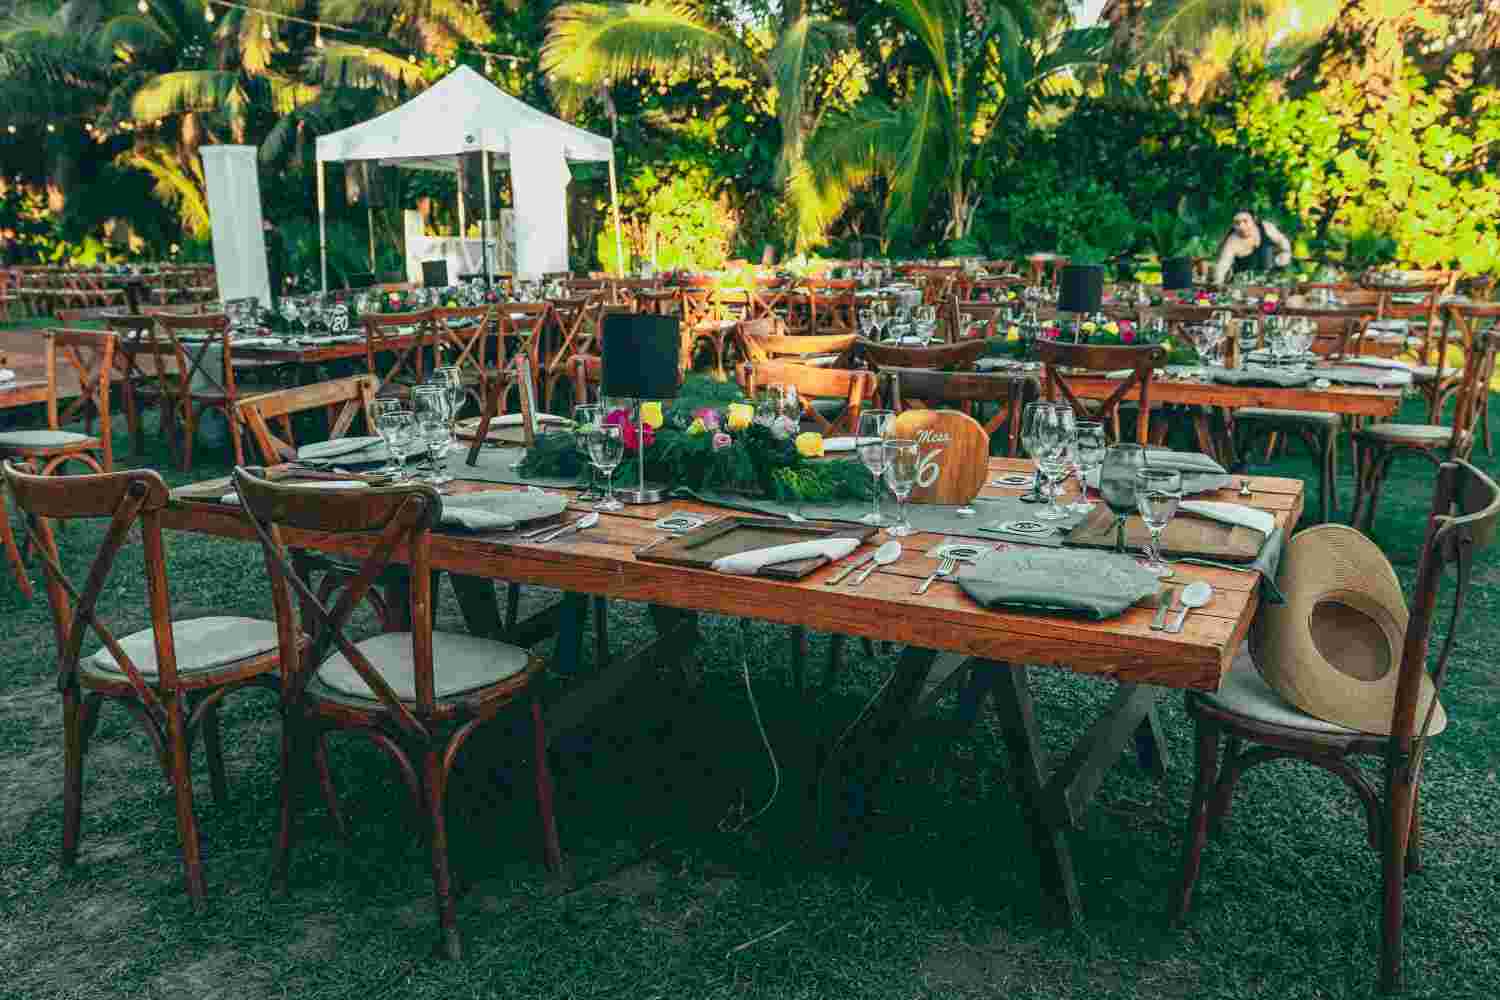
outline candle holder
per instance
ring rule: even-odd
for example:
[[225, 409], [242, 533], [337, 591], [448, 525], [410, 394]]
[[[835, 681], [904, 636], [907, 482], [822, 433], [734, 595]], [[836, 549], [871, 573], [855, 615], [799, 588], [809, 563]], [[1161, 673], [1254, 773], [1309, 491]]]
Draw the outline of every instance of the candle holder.
[[681, 333], [679, 317], [636, 314], [611, 314], [604, 319], [601, 349], [602, 355], [601, 396], [629, 397], [635, 401], [638, 474], [637, 488], [616, 493], [617, 498], [628, 504], [661, 503], [665, 494], [661, 489], [647, 488], [645, 477], [645, 429], [643, 406], [645, 402], [676, 398], [680, 384]]

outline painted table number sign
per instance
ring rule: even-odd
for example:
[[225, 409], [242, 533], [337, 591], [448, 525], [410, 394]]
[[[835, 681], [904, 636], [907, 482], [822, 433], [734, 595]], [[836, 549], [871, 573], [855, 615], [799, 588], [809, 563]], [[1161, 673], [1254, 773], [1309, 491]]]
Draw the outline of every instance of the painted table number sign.
[[914, 440], [918, 443], [921, 461], [910, 502], [952, 505], [966, 505], [977, 496], [986, 479], [989, 447], [989, 437], [977, 421], [963, 413], [947, 410], [911, 410], [897, 416], [891, 436]]

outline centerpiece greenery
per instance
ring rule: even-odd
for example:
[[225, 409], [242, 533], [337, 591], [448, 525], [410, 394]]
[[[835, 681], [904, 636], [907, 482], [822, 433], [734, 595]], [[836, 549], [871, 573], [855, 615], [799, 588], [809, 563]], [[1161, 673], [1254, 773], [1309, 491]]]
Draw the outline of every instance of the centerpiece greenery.
[[[621, 424], [627, 456], [615, 474], [618, 481], [632, 482], [643, 453], [647, 480], [692, 490], [732, 492], [774, 500], [820, 502], [869, 500], [873, 494], [873, 478], [861, 462], [850, 460], [825, 460], [823, 435], [813, 432], [799, 433], [786, 417], [757, 420], [755, 407], [736, 386], [700, 376], [690, 377], [676, 400], [641, 404], [644, 435], [637, 431], [634, 413], [623, 407], [608, 409], [604, 421]], [[583, 478], [588, 465], [576, 446], [573, 429], [543, 436], [527, 452], [518, 471], [531, 478]]]

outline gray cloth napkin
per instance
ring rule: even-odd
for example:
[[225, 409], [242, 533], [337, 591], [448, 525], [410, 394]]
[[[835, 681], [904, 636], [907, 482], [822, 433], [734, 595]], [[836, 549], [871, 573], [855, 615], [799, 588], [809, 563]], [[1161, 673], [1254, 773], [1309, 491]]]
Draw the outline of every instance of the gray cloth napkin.
[[1257, 558], [1247, 566], [1220, 562], [1192, 557], [1184, 557], [1174, 561], [1178, 563], [1205, 566], [1235, 571], [1252, 570], [1260, 574], [1263, 593], [1267, 604], [1284, 605], [1285, 600], [1276, 583], [1284, 541], [1284, 531], [1278, 527], [1266, 539]]
[[1179, 452], [1162, 449], [1148, 448], [1146, 452], [1147, 465], [1151, 467], [1174, 469], [1185, 472], [1198, 472], [1220, 474], [1225, 474], [1226, 470], [1212, 456], [1193, 452]]
[[984, 607], [1076, 615], [1101, 621], [1118, 616], [1137, 602], [1158, 592], [1161, 582], [1131, 557], [1096, 550], [1015, 548], [987, 554], [959, 572], [957, 581], [962, 590]]
[[1313, 380], [1314, 376], [1309, 373], [1288, 372], [1252, 366], [1242, 370], [1224, 369], [1213, 369], [1209, 376], [1210, 381], [1222, 384], [1254, 386], [1268, 386], [1290, 388], [1305, 386]]
[[1370, 367], [1348, 366], [1315, 369], [1316, 376], [1337, 383], [1353, 385], [1366, 385], [1385, 388], [1405, 387], [1411, 384], [1412, 378], [1410, 371]]

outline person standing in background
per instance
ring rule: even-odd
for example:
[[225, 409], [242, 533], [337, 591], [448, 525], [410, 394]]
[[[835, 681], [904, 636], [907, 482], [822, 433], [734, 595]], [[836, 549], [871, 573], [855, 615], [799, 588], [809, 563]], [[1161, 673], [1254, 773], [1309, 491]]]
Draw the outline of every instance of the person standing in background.
[[280, 233], [269, 219], [263, 219], [264, 240], [267, 257], [267, 271], [272, 302], [267, 303], [267, 308], [275, 309], [284, 289], [285, 259], [285, 245]]

